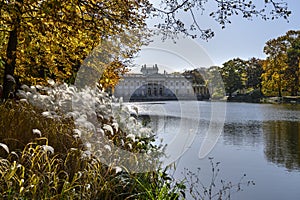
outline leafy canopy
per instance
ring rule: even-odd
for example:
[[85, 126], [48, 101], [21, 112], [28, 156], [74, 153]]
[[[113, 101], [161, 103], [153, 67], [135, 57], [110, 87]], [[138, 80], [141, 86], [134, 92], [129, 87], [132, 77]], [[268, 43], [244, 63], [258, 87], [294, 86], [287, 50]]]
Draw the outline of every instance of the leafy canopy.
[[[0, 0], [0, 13], [1, 11], [0, 23], [1, 33], [4, 33], [4, 44], [1, 45], [0, 54], [1, 59], [4, 60], [8, 68], [14, 68], [16, 74], [22, 83], [35, 84], [41, 83], [48, 77], [57, 80], [64, 80], [68, 82], [74, 81], [75, 74], [82, 62], [95, 47], [111, 36], [123, 33], [129, 30], [136, 30], [143, 29], [145, 25], [144, 21], [146, 16], [143, 10], [147, 1], [139, 0], [135, 1], [113, 0], [73, 0], [69, 1], [55, 0], [42, 1], [30, 0], [22, 0], [12, 1]], [[131, 44], [131, 52], [137, 51], [138, 46]], [[16, 49], [11, 50], [12, 42], [16, 43]], [[109, 58], [101, 58], [103, 62], [108, 62]], [[11, 63], [14, 59], [16, 64]], [[15, 35], [11, 34], [15, 31]], [[16, 66], [10, 66], [12, 64]]]

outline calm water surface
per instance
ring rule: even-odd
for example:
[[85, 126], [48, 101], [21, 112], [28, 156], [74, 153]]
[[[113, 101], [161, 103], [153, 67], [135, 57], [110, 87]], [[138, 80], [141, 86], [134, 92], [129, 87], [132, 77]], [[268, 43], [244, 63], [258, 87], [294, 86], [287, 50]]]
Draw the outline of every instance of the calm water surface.
[[[192, 127], [196, 126], [193, 120], [199, 116], [197, 134], [192, 144], [176, 163], [177, 168], [174, 175], [178, 178], [183, 178], [182, 172], [185, 167], [195, 172], [198, 167], [201, 167], [200, 178], [204, 184], [208, 184], [211, 176], [211, 169], [208, 157], [213, 157], [215, 162], [221, 161], [219, 178], [227, 181], [238, 182], [244, 173], [247, 175], [245, 180], [255, 180], [255, 186], [243, 186], [243, 191], [233, 194], [231, 199], [244, 200], [280, 200], [284, 199], [293, 200], [300, 199], [300, 105], [282, 105], [260, 104], [236, 103], [204, 102], [185, 102], [180, 102], [133, 103], [138, 107], [140, 114], [149, 115], [149, 120], [152, 127], [156, 130], [158, 137], [163, 138], [166, 144], [172, 142], [172, 138], [177, 130], [189, 130], [189, 123], [181, 123], [183, 117], [189, 118]], [[199, 149], [202, 143], [211, 120], [211, 113], [212, 107], [217, 104], [224, 104], [226, 107], [226, 116], [223, 131], [215, 146], [206, 158], [202, 159], [198, 158]], [[189, 113], [187, 117], [184, 113]]]

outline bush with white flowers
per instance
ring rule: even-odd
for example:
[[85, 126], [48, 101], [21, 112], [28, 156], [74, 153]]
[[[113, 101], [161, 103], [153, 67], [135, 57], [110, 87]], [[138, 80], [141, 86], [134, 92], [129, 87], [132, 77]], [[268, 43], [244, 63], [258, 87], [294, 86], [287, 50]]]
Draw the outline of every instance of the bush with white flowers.
[[[74, 86], [69, 86], [66, 84], [58, 84], [50, 79], [49, 86], [42, 86], [38, 85], [29, 87], [25, 85], [22, 86], [22, 90], [19, 90], [18, 95], [21, 102], [29, 103], [41, 110], [43, 116], [49, 118], [60, 120], [68, 118], [72, 119], [77, 127], [73, 131], [73, 137], [81, 140], [85, 144], [84, 151], [84, 155], [96, 155], [106, 164], [121, 165], [128, 169], [127, 165], [133, 160], [138, 167], [141, 164], [136, 157], [149, 160], [149, 157], [160, 155], [159, 147], [152, 145], [153, 139], [153, 133], [151, 129], [142, 125], [134, 116], [138, 114], [133, 112], [128, 106], [122, 103], [122, 99], [118, 99], [111, 97], [105, 92], [97, 87], [93, 88], [88, 87], [79, 90]], [[132, 154], [138, 154], [138, 156]]]

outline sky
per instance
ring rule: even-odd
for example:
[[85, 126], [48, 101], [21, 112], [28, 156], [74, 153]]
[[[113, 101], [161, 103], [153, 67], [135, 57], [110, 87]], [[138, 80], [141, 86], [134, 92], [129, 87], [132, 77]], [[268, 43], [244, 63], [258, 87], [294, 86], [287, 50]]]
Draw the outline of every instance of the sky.
[[289, 8], [292, 12], [291, 16], [288, 19], [289, 23], [284, 19], [278, 19], [271, 21], [265, 21], [259, 18], [255, 18], [251, 21], [244, 19], [241, 17], [236, 17], [233, 19], [231, 24], [227, 25], [225, 29], [221, 29], [214, 21], [207, 19], [210, 21], [215, 32], [215, 37], [207, 42], [202, 40], [197, 40], [198, 43], [204, 47], [213, 61], [217, 65], [221, 65], [228, 60], [237, 57], [244, 59], [248, 59], [252, 57], [260, 58], [264, 58], [267, 56], [263, 53], [263, 49], [267, 40], [273, 39], [285, 34], [289, 30], [300, 30], [300, 0], [285, 0], [288, 4]]
[[[198, 38], [193, 40], [189, 38], [181, 38], [175, 45], [172, 41], [162, 43], [160, 39], [154, 39], [154, 43], [147, 47], [143, 48], [136, 60], [137, 65], [147, 64], [148, 65], [159, 64], [161, 68], [172, 69], [171, 71], [182, 71], [186, 69], [200, 67], [209, 67], [213, 65], [222, 66], [223, 63], [234, 58], [239, 58], [247, 60], [253, 57], [263, 59], [267, 56], [263, 52], [263, 48], [268, 40], [273, 39], [285, 34], [289, 30], [300, 30], [300, 0], [285, 0], [288, 4], [289, 10], [293, 11], [288, 20], [289, 22], [283, 18], [265, 21], [260, 18], [255, 17], [251, 20], [244, 19], [240, 15], [231, 18], [231, 24], [227, 24], [225, 29], [222, 29], [220, 25], [210, 17], [208, 16], [210, 12], [210, 4], [202, 14], [199, 12], [195, 14], [200, 25], [204, 28], [210, 28], [215, 32], [215, 36], [207, 41]], [[183, 20], [191, 20], [190, 16], [182, 16]], [[254, 0], [254, 2], [261, 2], [264, 0]], [[150, 25], [154, 23], [150, 21]]]

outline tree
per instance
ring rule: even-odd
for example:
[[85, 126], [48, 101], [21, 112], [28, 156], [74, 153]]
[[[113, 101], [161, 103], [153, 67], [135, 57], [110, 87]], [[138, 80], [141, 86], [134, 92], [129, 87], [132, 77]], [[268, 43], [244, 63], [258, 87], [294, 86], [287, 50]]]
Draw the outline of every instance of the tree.
[[284, 74], [287, 67], [286, 62], [286, 55], [284, 54], [278, 54], [278, 55], [274, 57], [275, 58], [270, 57], [264, 62], [263, 67], [264, 72], [262, 75], [262, 84], [263, 92], [266, 94], [270, 93], [269, 94], [273, 95], [274, 94], [272, 93], [277, 91], [277, 95], [278, 97], [282, 97], [282, 92], [285, 87], [286, 83], [284, 80]]
[[[25, 0], [18, 0], [14, 1], [0, 0], [0, 10], [1, 14], [0, 21], [1, 32], [5, 32], [5, 44], [0, 51], [1, 59], [5, 62], [4, 79], [4, 89], [3, 98], [8, 98], [13, 89], [15, 73], [22, 82], [28, 82], [32, 84], [44, 81], [45, 77], [49, 77], [58, 80], [69, 80], [73, 78], [81, 63], [93, 48], [105, 39], [117, 34], [123, 33], [129, 30], [144, 28], [145, 24], [146, 13], [145, 9], [148, 5], [148, 1], [140, 0], [132, 1], [114, 0], [110, 1], [100, 0], [76, 0], [72, 1], [52, 0], [47, 1]], [[137, 50], [139, 47], [133, 47]]]
[[204, 81], [203, 73], [200, 72], [199, 69], [195, 69], [191, 70], [187, 70], [181, 74], [183, 75], [183, 76], [193, 84], [205, 84], [205, 79]]
[[264, 51], [268, 56], [266, 61], [264, 64], [264, 72], [262, 75], [262, 83], [264, 92], [272, 95], [272, 90], [276, 89], [277, 93], [277, 96], [281, 97], [283, 91], [289, 92], [292, 95], [297, 95], [299, 87], [299, 58], [300, 54], [299, 47], [299, 31], [289, 31], [285, 35], [268, 41], [264, 47]]
[[250, 88], [257, 89], [259, 88], [261, 92], [261, 77], [263, 70], [262, 68], [263, 64], [263, 60], [261, 60], [256, 58], [252, 58], [247, 61], [246, 62], [246, 73], [247, 75], [246, 88]]
[[284, 37], [286, 42], [287, 48], [287, 61], [288, 67], [286, 71], [286, 75], [288, 78], [289, 82], [288, 84], [291, 90], [291, 94], [292, 96], [296, 96], [298, 94], [300, 81], [300, 35], [300, 31], [295, 31], [291, 30], [286, 33], [285, 37]]
[[221, 74], [223, 79], [226, 92], [227, 93], [229, 94], [229, 98], [233, 97], [232, 96], [232, 93], [239, 89], [241, 89], [244, 87], [245, 83], [245, 76], [246, 78], [245, 71], [245, 61], [241, 60], [243, 59], [235, 58], [224, 63], [222, 68], [221, 71], [222, 71]]
[[226, 95], [224, 89], [224, 84], [221, 75], [222, 69], [218, 66], [212, 66], [208, 68], [207, 73], [207, 84], [209, 91], [210, 94], [212, 98], [222, 98]]

